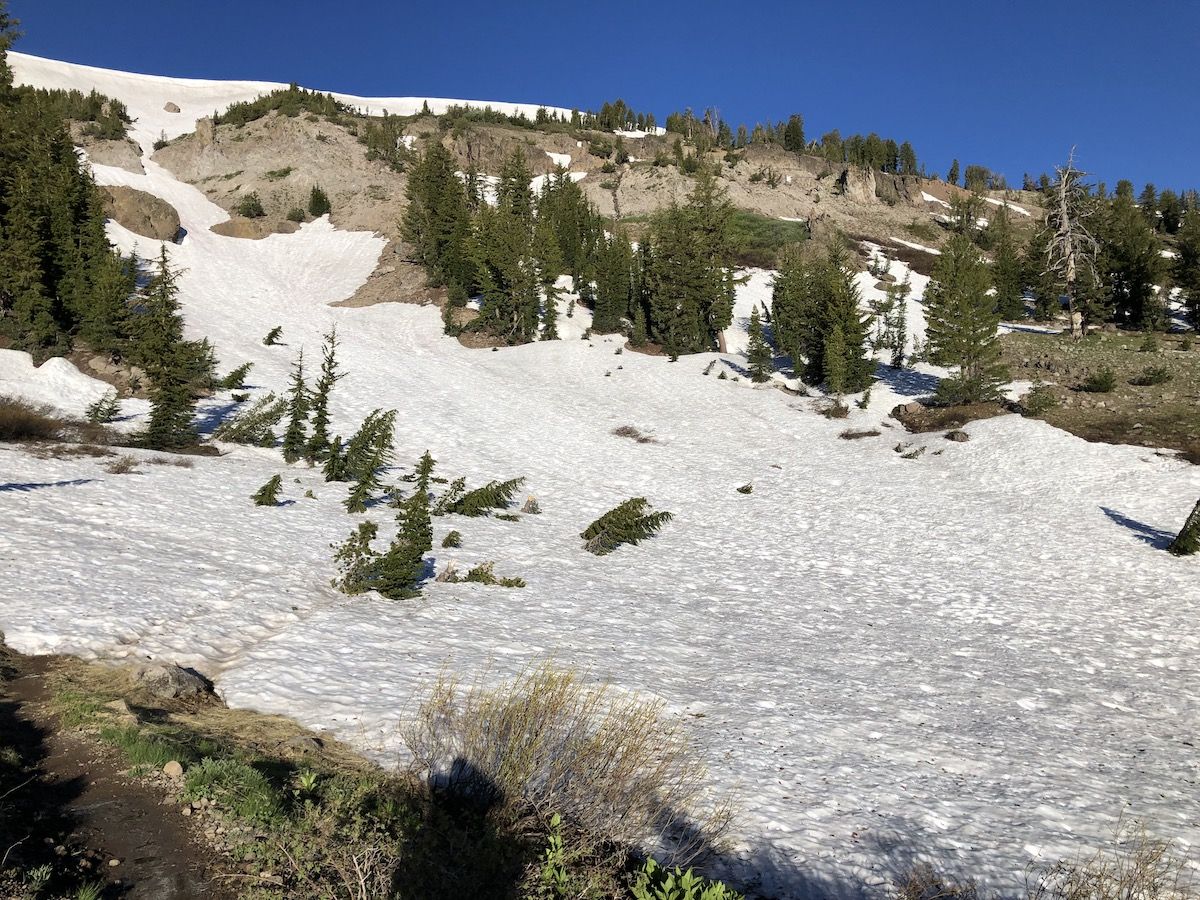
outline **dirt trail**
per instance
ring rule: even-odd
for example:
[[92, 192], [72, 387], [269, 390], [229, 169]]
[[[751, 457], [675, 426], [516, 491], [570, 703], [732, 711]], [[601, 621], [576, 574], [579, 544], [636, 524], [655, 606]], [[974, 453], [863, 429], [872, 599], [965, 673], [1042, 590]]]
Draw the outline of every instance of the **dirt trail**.
[[21, 657], [15, 679], [0, 682], [0, 706], [4, 706], [5, 720], [13, 726], [0, 743], [17, 744], [40, 760], [41, 776], [30, 799], [42, 815], [51, 808], [67, 822], [71, 835], [67, 845], [73, 854], [96, 856], [96, 876], [107, 881], [106, 897], [119, 897], [125, 900], [231, 900], [236, 896], [229, 882], [219, 877], [212, 855], [190, 832], [173, 808], [164, 804], [161, 790], [130, 778], [112, 752], [81, 737], [60, 732], [44, 712], [49, 690], [45, 676], [54, 666], [54, 657]]

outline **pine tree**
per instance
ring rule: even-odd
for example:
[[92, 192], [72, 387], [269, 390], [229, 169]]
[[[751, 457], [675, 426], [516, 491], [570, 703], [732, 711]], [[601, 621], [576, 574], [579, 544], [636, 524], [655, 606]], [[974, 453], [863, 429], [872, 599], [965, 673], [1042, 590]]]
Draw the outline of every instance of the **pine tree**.
[[993, 268], [993, 281], [996, 292], [995, 302], [1001, 319], [1010, 321], [1024, 318], [1024, 291], [1022, 262], [1017, 251], [1015, 237], [1006, 211], [1001, 207], [993, 216], [989, 223], [988, 230], [995, 253]]
[[806, 146], [802, 116], [794, 114], [789, 117], [785, 130], [783, 143], [785, 150], [796, 152], [803, 152]]
[[635, 497], [622, 502], [589, 525], [580, 535], [585, 542], [585, 549], [597, 555], [606, 555], [624, 544], [635, 545], [655, 535], [674, 518], [668, 511], [652, 512], [649, 502], [645, 498]]
[[337, 344], [336, 328], [332, 328], [324, 337], [322, 367], [312, 399], [312, 433], [306, 445], [305, 454], [310, 461], [319, 461], [325, 458], [329, 450], [330, 442], [328, 428], [330, 420], [329, 411], [329, 398], [333, 387], [346, 373], [340, 373], [336, 356]]
[[308, 205], [309, 214], [315, 218], [318, 218], [331, 212], [331, 205], [328, 196], [320, 186], [314, 185], [311, 190]]
[[927, 342], [932, 361], [938, 364], [955, 367], [956, 374], [943, 380], [938, 389], [938, 398], [951, 403], [971, 403], [995, 399], [1008, 376], [1000, 361], [1001, 350], [997, 335], [999, 320], [994, 301], [986, 294], [990, 284], [987, 268], [978, 251], [967, 236], [959, 234], [951, 238], [938, 258], [926, 296]]
[[302, 348], [291, 374], [290, 397], [288, 403], [288, 424], [284, 435], [282, 449], [284, 460], [289, 463], [295, 462], [303, 455], [306, 441], [306, 426], [310, 405], [310, 394], [304, 376], [304, 356]]
[[276, 474], [263, 485], [252, 497], [256, 506], [274, 506], [278, 504], [278, 495], [281, 489], [282, 483], [282, 475]]
[[748, 366], [752, 382], [763, 383], [769, 380], [773, 367], [772, 352], [764, 333], [757, 306], [751, 312], [749, 325]]
[[1158, 328], [1164, 324], [1165, 312], [1155, 290], [1164, 268], [1158, 237], [1132, 199], [1132, 189], [1126, 190], [1122, 184], [1117, 196], [1108, 206], [1101, 218], [1097, 234], [1100, 250], [1096, 264], [1102, 281], [1110, 286], [1118, 324], [1128, 327]]
[[1167, 548], [1172, 554], [1180, 556], [1197, 554], [1200, 550], [1200, 501], [1198, 501], [1189, 515], [1182, 529]]
[[956, 159], [953, 161], [946, 178], [947, 182], [952, 185], [959, 185], [960, 170], [959, 161]]
[[1174, 265], [1173, 277], [1180, 290], [1188, 319], [1193, 329], [1200, 331], [1200, 210], [1193, 208], [1185, 216], [1179, 234], [1177, 249], [1178, 256]]
[[211, 382], [213, 362], [207, 342], [188, 342], [183, 339], [184, 324], [178, 306], [178, 272], [172, 269], [164, 247], [161, 251], [156, 271], [139, 297], [142, 314], [138, 316], [134, 359], [146, 372], [150, 382], [151, 416], [141, 442], [150, 448], [172, 449], [196, 444], [197, 437], [192, 424], [197, 393]]

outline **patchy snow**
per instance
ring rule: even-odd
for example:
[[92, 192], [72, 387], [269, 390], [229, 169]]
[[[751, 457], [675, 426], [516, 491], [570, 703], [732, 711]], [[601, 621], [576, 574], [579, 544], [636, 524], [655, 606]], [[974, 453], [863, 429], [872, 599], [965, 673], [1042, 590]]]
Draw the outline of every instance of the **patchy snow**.
[[[49, 88], [76, 89], [86, 92], [94, 89], [125, 102], [134, 121], [130, 134], [148, 153], [155, 141], [164, 136], [169, 139], [194, 131], [197, 120], [224, 110], [233, 103], [249, 101], [261, 95], [288, 86], [281, 83], [249, 81], [220, 81], [127, 73], [58, 61], [10, 51], [8, 57], [17, 83]], [[507, 115], [523, 114], [532, 120], [539, 108], [538, 104], [418, 97], [370, 98], [331, 92], [336, 99], [367, 115], [397, 114], [416, 115], [426, 103], [434, 114], [441, 114], [450, 106], [490, 107]], [[180, 113], [167, 113], [164, 108], [167, 103], [175, 103], [180, 109]], [[549, 112], [570, 116], [570, 110], [546, 106]]]
[[985, 202], [995, 206], [1002, 207], [1028, 217], [1032, 215], [1029, 211], [1006, 200], [988, 197], [984, 197]]
[[35, 366], [31, 355], [22, 351], [0, 350], [0, 396], [12, 396], [37, 404], [45, 404], [71, 415], [82, 415], [86, 408], [112, 390], [107, 383], [81, 373], [72, 363], [62, 358], [50, 358], [40, 366]]
[[565, 169], [569, 169], [571, 164], [572, 158], [570, 154], [557, 153], [549, 151], [545, 151], [546, 154], [555, 165]]
[[809, 220], [803, 217], [799, 217], [779, 216], [778, 219], [782, 221], [792, 222], [799, 223], [805, 223]]
[[892, 236], [888, 239], [900, 245], [935, 255], [941, 255], [941, 251], [937, 249], [928, 247], [917, 243], [911, 242], [907, 240]]
[[1160, 255], [1165, 258], [1173, 259], [1178, 257], [1178, 253], [1170, 249], [1160, 249]]
[[651, 130], [615, 130], [613, 133], [618, 136], [629, 138], [642, 138], [653, 135], [658, 136], [667, 134], [665, 127], [656, 127]]
[[947, 208], [951, 207], [950, 203], [924, 191], [922, 191], [922, 198], [924, 201], [942, 205]]
[[[595, 679], [658, 696], [686, 720], [710, 764], [713, 784], [739, 801], [733, 871], [777, 898], [860, 895], [864, 883], [883, 884], [918, 857], [979, 878], [983, 889], [1018, 895], [1030, 859], [1072, 855], [1107, 838], [1118, 818], [1144, 817], [1156, 833], [1194, 846], [1200, 839], [1194, 736], [1200, 726], [1196, 562], [1160, 550], [1200, 492], [1200, 469], [1142, 448], [1086, 443], [1039, 421], [1010, 416], [968, 424], [969, 443], [904, 433], [885, 418], [890, 405], [933, 390], [935, 371], [882, 369], [869, 406], [835, 422], [816, 414], [812, 400], [701, 375], [716, 353], [669, 360], [623, 351], [620, 337], [581, 340], [584, 310], [558, 320], [568, 339], [481, 353], [444, 337], [436, 308], [402, 304], [331, 308], [369, 277], [384, 243], [374, 235], [340, 232], [325, 219], [255, 242], [213, 235], [207, 227], [226, 216], [200, 193], [147, 160], [145, 176], [96, 166], [100, 182], [130, 184], [172, 202], [189, 234], [180, 246], [169, 244], [190, 336], [208, 335], [225, 367], [252, 360], [254, 393], [282, 389], [296, 352], [317, 356], [321, 333], [336, 323], [346, 376], [333, 392], [334, 431], [347, 435], [373, 407], [398, 408], [397, 457], [410, 462], [428, 447], [446, 475], [480, 481], [524, 475], [545, 512], [513, 524], [492, 519], [437, 519], [434, 546], [451, 527], [464, 534], [463, 548], [431, 553], [440, 566], [495, 560], [497, 572], [526, 578], [526, 590], [432, 583], [418, 602], [345, 597], [330, 589], [330, 547], [363, 519], [343, 512], [345, 489], [267, 449], [234, 447], [187, 470], [155, 465], [138, 475], [111, 475], [93, 458], [37, 459], [12, 443], [0, 446], [0, 628], [17, 650], [192, 663], [212, 676], [229, 704], [283, 714], [338, 735], [386, 764], [404, 759], [398, 728], [441, 668], [501, 678], [545, 657], [586, 668]], [[636, 494], [677, 516], [656, 539], [599, 559], [583, 551], [577, 533], [599, 513]], [[0, 354], [5, 391], [62, 390], [62, 403], [85, 400], [84, 383], [57, 365], [43, 376]], [[738, 321], [769, 295], [770, 272], [752, 271], [736, 297]], [[283, 471], [286, 507], [254, 508], [250, 493]], [[912, 272], [908, 328], [917, 336], [926, 281]], [[152, 257], [161, 245], [110, 225], [114, 241]], [[609, 433], [627, 423], [654, 434], [659, 443], [640, 445]], [[845, 427], [881, 429], [882, 438], [838, 440]], [[280, 324], [285, 346], [263, 347], [262, 335]], [[913, 460], [892, 451], [898, 441], [927, 451]], [[202, 411], [211, 421], [227, 403], [220, 396]], [[388, 509], [370, 512], [390, 537]]]

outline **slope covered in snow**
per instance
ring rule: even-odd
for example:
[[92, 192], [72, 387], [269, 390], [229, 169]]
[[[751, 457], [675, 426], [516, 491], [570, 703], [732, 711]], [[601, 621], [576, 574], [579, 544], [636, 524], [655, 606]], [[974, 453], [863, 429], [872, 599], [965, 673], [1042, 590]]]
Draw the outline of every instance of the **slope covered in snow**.
[[[398, 409], [397, 458], [410, 462], [428, 447], [446, 475], [478, 482], [523, 475], [544, 512], [518, 521], [436, 519], [434, 547], [451, 527], [463, 533], [462, 549], [433, 551], [437, 568], [496, 560], [496, 572], [526, 578], [525, 590], [431, 583], [418, 602], [343, 597], [331, 588], [331, 549], [363, 518], [343, 512], [344, 489], [266, 449], [235, 447], [186, 469], [148, 466], [140, 475], [108, 475], [102, 459], [39, 459], [0, 443], [0, 584], [0, 631], [20, 651], [173, 659], [209, 672], [229, 704], [286, 714], [339, 735], [387, 764], [404, 759], [397, 729], [440, 668], [501, 678], [547, 656], [588, 670], [593, 678], [660, 697], [688, 723], [711, 766], [713, 784], [738, 800], [733, 870], [773, 897], [856, 896], [923, 858], [978, 877], [986, 888], [1018, 894], [1025, 865], [1105, 841], [1118, 817], [1144, 817], [1158, 834], [1194, 844], [1200, 839], [1194, 736], [1199, 726], [1196, 562], [1167, 556], [1160, 547], [1200, 492], [1200, 470], [1145, 449], [1086, 443], [1040, 422], [1010, 416], [968, 425], [969, 443], [906, 434], [885, 418], [892, 403], [930, 391], [937, 378], [925, 370], [882, 371], [870, 405], [839, 422], [817, 415], [815, 400], [701, 374], [715, 354], [668, 360], [624, 351], [616, 338], [572, 339], [480, 353], [442, 336], [437, 309], [392, 303], [353, 309], [327, 305], [351, 293], [372, 271], [383, 241], [318, 222], [255, 242], [209, 232], [225, 213], [147, 159], [145, 176], [98, 166], [100, 182], [127, 184], [163, 197], [178, 209], [188, 237], [166, 249], [177, 266], [189, 334], [211, 338], [224, 368], [252, 360], [254, 393], [281, 389], [299, 349], [315, 360], [323, 331], [336, 324], [347, 377], [334, 390], [334, 431], [346, 435], [375, 407]], [[677, 517], [657, 539], [598, 559], [583, 551], [578, 532], [605, 509], [638, 494]], [[173, 87], [137, 75], [99, 87], [127, 101], [140, 118]], [[249, 495], [273, 474], [284, 472], [284, 507], [254, 508]], [[738, 318], [769, 293], [769, 273], [754, 273], [739, 293]], [[2, 390], [22, 391], [34, 379], [3, 353]], [[116, 243], [153, 257], [160, 245], [110, 225]], [[629, 423], [657, 440], [642, 445], [610, 433]], [[908, 323], [917, 328], [922, 287], [915, 282]], [[876, 438], [839, 440], [846, 428], [880, 430]], [[284, 346], [264, 347], [263, 334], [282, 325]], [[201, 411], [209, 424], [229, 406], [217, 399]], [[924, 453], [909, 460], [892, 450], [900, 441]], [[389, 509], [368, 512], [390, 536]]]

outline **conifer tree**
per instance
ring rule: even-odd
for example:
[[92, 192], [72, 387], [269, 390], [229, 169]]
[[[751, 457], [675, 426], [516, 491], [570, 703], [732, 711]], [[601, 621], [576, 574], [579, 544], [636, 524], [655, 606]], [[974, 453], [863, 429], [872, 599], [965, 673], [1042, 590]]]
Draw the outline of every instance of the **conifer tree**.
[[959, 185], [960, 170], [959, 161], [956, 159], [953, 161], [946, 178], [947, 182], [952, 185]]
[[1188, 320], [1194, 330], [1200, 331], [1200, 210], [1193, 208], [1186, 215], [1180, 228], [1177, 249], [1178, 256], [1175, 262], [1173, 274], [1176, 285], [1179, 287]]
[[1182, 556], [1195, 554], [1200, 551], [1200, 501], [1198, 501], [1193, 508], [1180, 532], [1168, 547], [1168, 551], [1175, 555]]
[[315, 390], [312, 397], [312, 433], [306, 444], [306, 457], [312, 461], [321, 461], [329, 451], [330, 440], [328, 430], [330, 420], [329, 409], [329, 398], [333, 387], [345, 374], [338, 371], [339, 367], [336, 355], [337, 345], [336, 327], [331, 329], [324, 338], [321, 373], [317, 381]]
[[304, 356], [302, 348], [291, 373], [290, 397], [288, 403], [288, 424], [283, 437], [282, 453], [286, 462], [291, 463], [299, 459], [304, 453], [306, 438], [306, 426], [310, 405], [310, 393], [304, 377]]
[[150, 381], [151, 411], [150, 419], [142, 440], [146, 446], [158, 449], [172, 449], [195, 444], [197, 437], [192, 425], [197, 392], [211, 383], [213, 363], [211, 350], [206, 341], [190, 342], [183, 339], [183, 322], [178, 303], [178, 272], [171, 268], [165, 247], [161, 251], [156, 270], [139, 298], [142, 314], [138, 316], [134, 359], [146, 372]]
[[804, 152], [806, 145], [802, 117], [796, 113], [789, 117], [785, 130], [783, 143], [785, 150], [796, 152]]
[[926, 296], [927, 342], [932, 361], [938, 364], [955, 367], [958, 372], [940, 382], [938, 398], [950, 403], [971, 403], [995, 399], [1008, 376], [1000, 361], [1000, 346], [997, 335], [999, 320], [993, 299], [987, 295], [990, 281], [986, 265], [968, 236], [959, 234], [952, 237], [938, 258]]
[[752, 382], [760, 383], [768, 381], [773, 368], [771, 348], [766, 339], [757, 306], [752, 309], [749, 325], [748, 366]]
[[1164, 270], [1159, 239], [1132, 199], [1132, 189], [1125, 190], [1124, 185], [1101, 216], [1097, 236], [1101, 250], [1096, 263], [1100, 279], [1110, 287], [1117, 323], [1127, 327], [1157, 328], [1164, 326], [1165, 310], [1154, 288]]
[[278, 495], [281, 489], [282, 483], [282, 475], [276, 474], [263, 485], [252, 497], [256, 506], [274, 506], [278, 504]]
[[993, 282], [996, 292], [995, 302], [1001, 319], [1013, 321], [1024, 317], [1024, 291], [1022, 262], [1017, 251], [1014, 233], [1006, 211], [1001, 207], [993, 216], [989, 223], [988, 230], [995, 253], [993, 268]]

